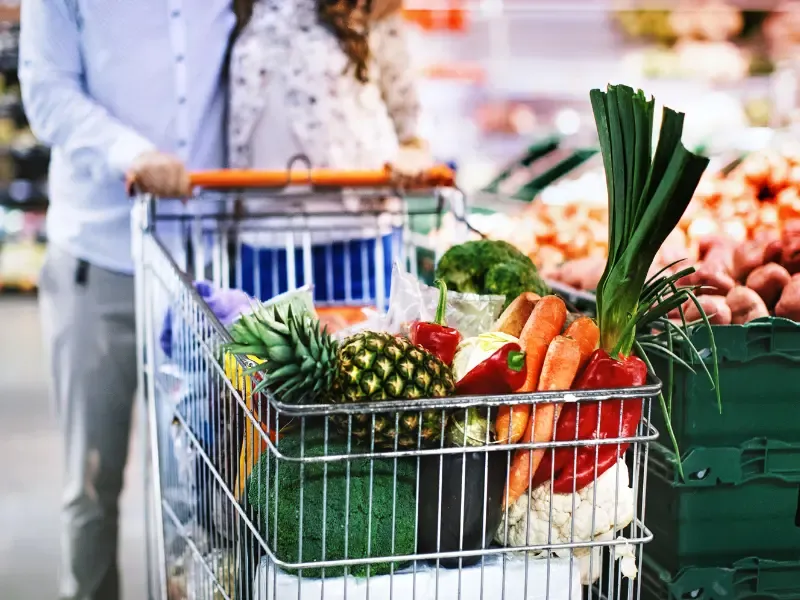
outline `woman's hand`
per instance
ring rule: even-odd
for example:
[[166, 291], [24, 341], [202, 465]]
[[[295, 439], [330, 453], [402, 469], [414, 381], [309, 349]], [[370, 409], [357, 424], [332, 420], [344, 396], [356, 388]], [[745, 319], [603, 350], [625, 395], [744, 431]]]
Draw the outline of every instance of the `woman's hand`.
[[423, 185], [425, 173], [435, 165], [427, 144], [423, 140], [415, 139], [401, 145], [395, 161], [389, 166], [394, 178], [394, 185], [401, 189]]

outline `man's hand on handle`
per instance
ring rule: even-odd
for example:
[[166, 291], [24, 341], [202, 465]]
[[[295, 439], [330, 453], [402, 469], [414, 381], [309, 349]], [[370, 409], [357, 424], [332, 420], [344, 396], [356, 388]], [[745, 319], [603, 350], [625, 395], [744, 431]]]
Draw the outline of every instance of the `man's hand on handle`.
[[150, 151], [140, 155], [131, 166], [126, 176], [126, 184], [129, 192], [147, 193], [166, 198], [188, 198], [191, 194], [191, 186], [189, 174], [181, 160], [174, 156], [156, 151]]

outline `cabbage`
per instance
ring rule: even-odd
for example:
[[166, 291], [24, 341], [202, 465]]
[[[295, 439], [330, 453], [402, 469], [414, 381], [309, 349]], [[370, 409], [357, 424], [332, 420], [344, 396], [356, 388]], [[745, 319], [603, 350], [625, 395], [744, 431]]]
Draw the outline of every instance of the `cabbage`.
[[499, 332], [490, 332], [481, 334], [475, 337], [465, 339], [459, 345], [453, 363], [453, 372], [457, 382], [478, 365], [490, 357], [503, 346], [509, 343], [519, 343], [519, 339], [511, 335]]

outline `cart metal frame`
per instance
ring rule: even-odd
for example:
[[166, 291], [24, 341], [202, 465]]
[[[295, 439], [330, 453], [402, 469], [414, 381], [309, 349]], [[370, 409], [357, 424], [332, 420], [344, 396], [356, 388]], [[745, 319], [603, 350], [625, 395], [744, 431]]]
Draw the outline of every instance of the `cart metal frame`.
[[[266, 394], [251, 395], [253, 381], [243, 373], [252, 361], [224, 354], [221, 347], [231, 339], [221, 320], [193, 283], [204, 278], [221, 288], [242, 286], [243, 237], [258, 245], [258, 234], [268, 233], [263, 250], [276, 262], [270, 278], [289, 290], [311, 282], [321, 266], [315, 248], [344, 247], [344, 265], [362, 263], [362, 297], [321, 297], [319, 281], [315, 293], [319, 305], [386, 305], [384, 270], [385, 232], [399, 229], [402, 235], [388, 246], [394, 258], [416, 273], [427, 235], [414, 230], [413, 219], [434, 217], [450, 209], [466, 230], [465, 201], [442, 170], [430, 173], [424, 182], [435, 199], [421, 210], [409, 194], [391, 209], [384, 198], [397, 195], [386, 172], [348, 173], [324, 171], [291, 172], [219, 172], [195, 174], [192, 182], [204, 191], [186, 206], [141, 195], [133, 208], [140, 408], [145, 419], [147, 527], [150, 598], [157, 599], [278, 598], [278, 578], [300, 569], [295, 595], [300, 600], [321, 597], [358, 597], [352, 579], [314, 579], [314, 591], [305, 587], [302, 569], [347, 569], [391, 561], [413, 565], [413, 579], [428, 577], [435, 582], [436, 593], [412, 591], [413, 598], [550, 598], [550, 576], [564, 565], [553, 554], [588, 553], [590, 579], [598, 580], [582, 593], [613, 598], [633, 598], [639, 583], [622, 578], [612, 558], [624, 548], [633, 548], [641, 570], [642, 546], [653, 537], [644, 523], [648, 443], [658, 436], [649, 419], [651, 400], [660, 394], [661, 384], [655, 379], [640, 388], [415, 400], [411, 411], [407, 400], [349, 405], [288, 405]], [[644, 417], [635, 437], [573, 442], [494, 444], [477, 449], [484, 454], [532, 449], [630, 444], [627, 456], [633, 500], [631, 521], [617, 538], [620, 469], [616, 469], [612, 535], [595, 540], [598, 488], [593, 490], [590, 539], [575, 539], [576, 519], [571, 522], [570, 538], [559, 542], [551, 524], [546, 543], [530, 543], [531, 518], [526, 519], [526, 544], [515, 547], [492, 546], [479, 549], [358, 558], [291, 561], [277, 555], [278, 532], [248, 504], [245, 482], [261, 458], [276, 470], [295, 463], [302, 470], [322, 463], [326, 482], [329, 465], [346, 462], [349, 499], [349, 465], [352, 460], [413, 461], [476, 450], [443, 446], [378, 448], [372, 439], [368, 452], [354, 450], [353, 417], [370, 414], [373, 427], [380, 414], [393, 414], [398, 427], [400, 412], [435, 412], [447, 421], [457, 409], [487, 409], [508, 405], [609, 401], [613, 398], [644, 402]], [[269, 435], [288, 421], [302, 432], [324, 422], [326, 446], [324, 456], [288, 456], [281, 451], [280, 438]], [[442, 559], [480, 557], [480, 591], [465, 580], [468, 568], [459, 566], [457, 594], [451, 590], [454, 572], [441, 568]], [[327, 454], [327, 439], [337, 434], [328, 419], [339, 414], [348, 420], [348, 454]], [[398, 583], [407, 574], [393, 568], [388, 576], [389, 596], [400, 598], [409, 591]], [[529, 565], [546, 565], [547, 584], [544, 596], [529, 575]], [[506, 590], [506, 574], [514, 560], [524, 560], [524, 577]], [[169, 356], [164, 346], [165, 314], [170, 313], [171, 337]], [[503, 578], [500, 596], [488, 589], [496, 572]], [[575, 560], [569, 559], [568, 596], [572, 600]], [[374, 243], [363, 237], [368, 220], [374, 223]], [[333, 221], [339, 235], [331, 242], [325, 235]], [[604, 549], [612, 564], [599, 564], [597, 552]], [[353, 258], [352, 244], [340, 241], [361, 236]], [[360, 209], [347, 205], [352, 198], [360, 199]], [[553, 493], [549, 499], [550, 519], [553, 523]], [[342, 202], [340, 209], [331, 211], [331, 203]], [[375, 270], [370, 279], [365, 273], [371, 264]], [[269, 507], [279, 513], [278, 499]], [[432, 250], [433, 261], [444, 249]], [[323, 511], [323, 548], [326, 527]]]

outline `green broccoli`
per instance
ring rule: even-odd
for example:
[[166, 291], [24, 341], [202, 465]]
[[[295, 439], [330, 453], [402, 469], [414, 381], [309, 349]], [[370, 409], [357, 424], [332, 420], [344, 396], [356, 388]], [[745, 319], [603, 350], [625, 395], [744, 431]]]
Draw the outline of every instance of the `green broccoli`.
[[454, 246], [443, 255], [436, 268], [436, 277], [444, 281], [450, 290], [466, 293], [506, 295], [505, 307], [523, 292], [530, 291], [542, 295], [550, 294], [550, 290], [541, 278], [532, 260], [509, 243], [503, 241], [487, 240], [477, 240]]
[[548, 295], [550, 291], [538, 274], [534, 266], [532, 271], [529, 265], [519, 262], [497, 264], [488, 270], [486, 274], [484, 284], [485, 293], [501, 295], [506, 295], [506, 306], [521, 294], [525, 292], [534, 292], [541, 296]]
[[[370, 524], [370, 460], [365, 458], [328, 463], [326, 484], [323, 463], [302, 464], [302, 480], [300, 463], [271, 457], [269, 461], [270, 486], [266, 486], [268, 451], [262, 454], [248, 484], [248, 499], [259, 514], [262, 532], [269, 544], [273, 545], [276, 523], [275, 506], [277, 501], [277, 544], [273, 549], [278, 559], [290, 563], [415, 554], [416, 462], [399, 459], [396, 464], [397, 476], [396, 498], [394, 494], [395, 459], [377, 459], [372, 462], [372, 499]], [[323, 432], [307, 428], [303, 457], [325, 456]], [[279, 448], [283, 456], [300, 457], [300, 437], [296, 433], [280, 439]], [[369, 565], [369, 572], [371, 576], [389, 573], [393, 565], [396, 571], [402, 564], [386, 562]], [[327, 455], [348, 454], [346, 444], [329, 438]], [[350, 466], [349, 519], [345, 519], [347, 462]], [[344, 575], [344, 567], [327, 567], [324, 577], [338, 577]], [[368, 565], [350, 566], [349, 573], [355, 576], [366, 576]], [[304, 577], [322, 577], [322, 568], [309, 568], [301, 570]], [[303, 493], [302, 518], [302, 536], [300, 527], [300, 489]], [[345, 522], [349, 532], [345, 556]], [[367, 549], [369, 538], [367, 526], [371, 527], [371, 548]], [[324, 553], [322, 523], [326, 522]], [[298, 543], [302, 539], [302, 556]]]

